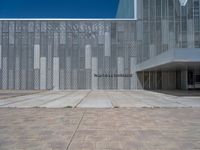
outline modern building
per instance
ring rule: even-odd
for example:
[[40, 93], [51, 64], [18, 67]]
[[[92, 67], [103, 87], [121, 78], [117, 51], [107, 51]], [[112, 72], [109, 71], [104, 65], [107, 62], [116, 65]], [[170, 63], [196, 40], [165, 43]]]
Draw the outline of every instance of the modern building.
[[94, 90], [101, 89], [174, 89], [179, 89], [200, 88], [200, 0], [120, 0], [116, 19], [0, 19], [0, 89], [90, 89]]
[[136, 26], [136, 31], [134, 28], [134, 34], [136, 34], [136, 40], [133, 42], [136, 44], [137, 60], [136, 70], [139, 83], [145, 89], [191, 89], [200, 88], [200, 0], [121, 0], [118, 11], [117, 17], [122, 18], [128, 18], [132, 17], [135, 18]]

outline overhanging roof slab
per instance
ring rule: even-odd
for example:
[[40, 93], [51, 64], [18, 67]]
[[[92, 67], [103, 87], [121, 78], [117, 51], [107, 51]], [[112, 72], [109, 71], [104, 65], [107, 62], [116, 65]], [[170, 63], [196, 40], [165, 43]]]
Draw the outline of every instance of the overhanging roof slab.
[[153, 70], [156, 68], [162, 68], [162, 66], [167, 66], [168, 64], [172, 65], [172, 64], [176, 65], [177, 64], [189, 64], [193, 63], [196, 64], [200, 64], [200, 48], [176, 48], [167, 51], [159, 55], [153, 57], [141, 63], [136, 66], [136, 71], [138, 72], [140, 71]]

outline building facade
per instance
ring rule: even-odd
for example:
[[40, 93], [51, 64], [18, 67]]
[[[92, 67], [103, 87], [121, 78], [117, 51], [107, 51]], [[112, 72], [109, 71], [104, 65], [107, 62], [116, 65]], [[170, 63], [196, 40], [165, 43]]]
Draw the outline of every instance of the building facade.
[[[134, 3], [137, 6], [133, 9], [137, 9], [137, 13], [135, 17], [136, 21], [136, 29], [134, 33], [136, 32], [137, 37], [135, 42], [137, 46], [137, 63], [136, 67], [138, 78], [141, 84], [144, 89], [187, 89], [200, 88], [200, 18], [200, 0], [135, 0]], [[126, 11], [125, 7], [119, 7], [117, 17], [127, 18], [133, 15], [131, 13]], [[129, 0], [121, 0], [120, 3], [123, 6], [130, 7], [126, 9], [128, 10], [133, 8], [133, 6], [128, 5]]]
[[1, 74], [0, 77], [2, 81], [0, 85], [1, 89], [133, 89], [135, 85], [133, 81], [135, 77], [135, 71], [131, 69], [136, 63], [136, 51], [134, 43], [135, 38], [133, 32], [135, 29], [135, 22], [129, 21], [92, 20], [28, 20], [4, 20], [0, 21], [0, 63]]
[[104, 90], [109, 89], [173, 89], [187, 89], [200, 87], [200, 0], [120, 0], [116, 20], [110, 19], [89, 19], [91, 20], [78, 19], [0, 19], [0, 89], [50, 89], [90, 89], [95, 90], [100, 89]]

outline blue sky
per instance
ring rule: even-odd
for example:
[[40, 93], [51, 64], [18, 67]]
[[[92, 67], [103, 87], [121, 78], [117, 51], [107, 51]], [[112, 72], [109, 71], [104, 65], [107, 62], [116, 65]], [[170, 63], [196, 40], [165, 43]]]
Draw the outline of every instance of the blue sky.
[[0, 0], [0, 18], [114, 18], [117, 10], [119, 0]]

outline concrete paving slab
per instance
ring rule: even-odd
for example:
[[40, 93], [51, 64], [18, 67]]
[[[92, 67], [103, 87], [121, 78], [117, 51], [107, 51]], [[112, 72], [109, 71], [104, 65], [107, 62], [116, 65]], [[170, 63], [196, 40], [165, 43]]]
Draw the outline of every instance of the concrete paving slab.
[[148, 91], [138, 91], [138, 93], [136, 93], [130, 92], [129, 94], [134, 97], [138, 95], [139, 95], [139, 96], [141, 100], [142, 101], [147, 104], [148, 104], [152, 107], [184, 107], [186, 106], [176, 101], [176, 99], [179, 97], [171, 95], [170, 95], [159, 93], [152, 92]]
[[[195, 105], [197, 107], [199, 107], [200, 101], [199, 102], [200, 97], [193, 97], [187, 98], [186, 103], [183, 102], [185, 101], [181, 101], [178, 99], [184, 99], [184, 98], [176, 96], [164, 94], [162, 93], [158, 93], [146, 91], [125, 91], [121, 92], [109, 92], [109, 96], [113, 104], [119, 107], [191, 107]], [[194, 99], [196, 100], [193, 100]], [[194, 103], [196, 104], [193, 104]]]
[[35, 107], [40, 107], [40, 106], [52, 101], [56, 100], [65, 96], [69, 93], [67, 92], [48, 92], [48, 94], [44, 96], [36, 98], [32, 98], [28, 100], [24, 101], [22, 101], [6, 105], [5, 107], [16, 107], [20, 108]]
[[143, 102], [142, 100], [135, 95], [136, 96], [132, 97], [127, 93], [129, 92], [108, 92], [108, 97], [109, 97], [111, 101], [115, 108], [116, 107], [150, 107], [152, 106], [148, 104]]
[[67, 95], [54, 101], [46, 103], [46, 104], [41, 105], [41, 107], [53, 108], [57, 108], [72, 107], [76, 107], [79, 102], [80, 104], [80, 102], [84, 97], [88, 95], [89, 91], [75, 91], [71, 92]]
[[[74, 91], [41, 91], [41, 93], [37, 93], [31, 94], [31, 92], [26, 92], [30, 94], [24, 96], [20, 96], [2, 99], [0, 101], [0, 107], [21, 107], [19, 108], [28, 107], [41, 107], [53, 108], [76, 107], [101, 108], [124, 107], [200, 107], [200, 97], [196, 96], [178, 96], [170, 95], [163, 93], [158, 93], [150, 91], [128, 91], [130, 90], [124, 91], [86, 91], [76, 90]], [[14, 93], [18, 93], [18, 91], [15, 92], [11, 91], [11, 95]], [[5, 91], [9, 95], [9, 91]], [[0, 93], [4, 93], [1, 90]]]
[[180, 98], [181, 97], [177, 98], [177, 100], [176, 101], [182, 104], [186, 107], [200, 107], [200, 96], [199, 98], [195, 97], [189, 97], [191, 98], [186, 97], [182, 97]]
[[40, 92], [42, 93], [31, 94], [24, 96], [13, 97], [9, 98], [3, 99], [0, 100], [0, 107], [3, 107], [10, 104], [14, 104], [15, 103], [29, 100], [34, 99], [40, 98], [44, 96], [48, 95], [48, 92]]
[[43, 91], [39, 91], [35, 90], [34, 91], [30, 90], [31, 91], [27, 90], [0, 90], [0, 101], [6, 99], [14, 97], [24, 96], [27, 95], [31, 95], [36, 93], [40, 93]]
[[77, 107], [83, 108], [81, 107], [88, 108], [111, 108], [113, 107], [111, 102], [109, 98], [106, 93], [107, 92], [99, 91], [93, 91], [89, 93], [87, 97], [85, 97]]

